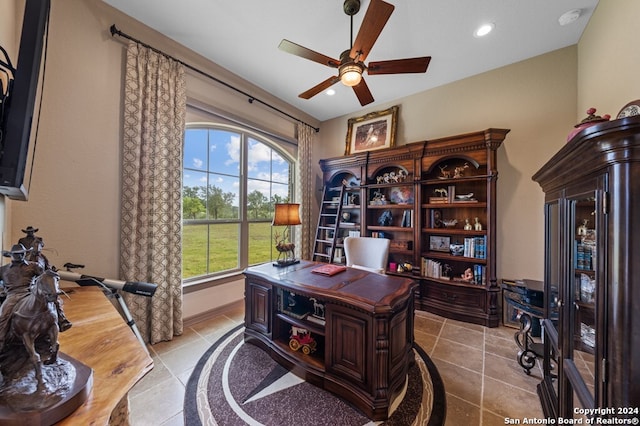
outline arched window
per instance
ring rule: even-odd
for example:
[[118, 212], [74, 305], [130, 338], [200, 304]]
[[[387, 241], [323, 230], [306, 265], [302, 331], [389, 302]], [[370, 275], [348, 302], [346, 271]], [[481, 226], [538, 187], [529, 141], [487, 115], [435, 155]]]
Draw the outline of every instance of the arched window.
[[286, 152], [278, 148], [277, 144], [251, 131], [235, 126], [207, 124], [187, 124], [184, 143], [183, 176], [183, 279], [187, 281], [212, 275], [243, 269], [250, 265], [267, 261], [277, 257], [272, 235], [283, 230], [270, 227], [275, 203], [288, 202], [292, 199], [293, 189], [294, 161]]

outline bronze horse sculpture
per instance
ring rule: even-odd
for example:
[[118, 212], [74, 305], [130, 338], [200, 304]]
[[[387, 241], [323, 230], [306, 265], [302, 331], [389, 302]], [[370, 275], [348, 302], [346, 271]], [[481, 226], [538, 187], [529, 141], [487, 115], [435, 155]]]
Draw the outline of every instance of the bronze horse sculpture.
[[32, 281], [29, 294], [16, 303], [11, 316], [9, 335], [21, 341], [34, 367], [39, 390], [43, 389], [44, 385], [42, 374], [42, 365], [56, 363], [59, 346], [58, 339], [58, 317], [55, 305], [59, 291], [59, 276], [54, 270], [47, 270]]

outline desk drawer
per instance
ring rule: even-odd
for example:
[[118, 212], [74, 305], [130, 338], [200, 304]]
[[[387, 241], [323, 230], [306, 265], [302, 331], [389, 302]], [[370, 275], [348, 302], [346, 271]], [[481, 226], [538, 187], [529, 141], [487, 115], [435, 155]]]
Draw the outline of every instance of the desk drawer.
[[441, 302], [458, 306], [484, 310], [486, 306], [486, 291], [482, 288], [475, 288], [444, 284], [432, 281], [426, 281], [424, 286], [421, 289], [421, 298], [437, 302]]

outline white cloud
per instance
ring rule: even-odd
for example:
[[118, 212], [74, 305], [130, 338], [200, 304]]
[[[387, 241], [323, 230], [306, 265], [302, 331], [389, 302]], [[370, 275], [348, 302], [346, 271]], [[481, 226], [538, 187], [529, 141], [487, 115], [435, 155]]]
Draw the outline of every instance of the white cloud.
[[236, 136], [232, 136], [230, 141], [226, 145], [228, 155], [229, 159], [225, 161], [225, 165], [230, 165], [234, 163], [239, 163], [240, 149], [240, 138]]
[[271, 180], [275, 182], [288, 182], [289, 177], [288, 170], [287, 169], [284, 173], [272, 172], [274, 173], [270, 174], [267, 172], [261, 172], [257, 174], [257, 179]]
[[197, 158], [193, 158], [192, 163], [194, 168], [201, 169], [204, 163], [205, 162], [201, 159]]

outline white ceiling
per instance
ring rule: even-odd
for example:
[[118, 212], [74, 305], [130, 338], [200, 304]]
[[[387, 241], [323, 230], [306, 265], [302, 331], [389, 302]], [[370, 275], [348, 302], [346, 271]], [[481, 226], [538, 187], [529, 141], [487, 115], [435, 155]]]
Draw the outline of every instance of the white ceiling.
[[[343, 11], [343, 0], [102, 0], [107, 3], [321, 121], [358, 111], [362, 108], [351, 88], [335, 83], [336, 94], [330, 97], [322, 92], [309, 100], [300, 99], [297, 95], [336, 74], [337, 70], [278, 50], [280, 40], [285, 39], [338, 60], [342, 51], [350, 48], [350, 18]], [[368, 108], [577, 43], [599, 0], [384, 0], [396, 7], [367, 58], [367, 62], [431, 55], [432, 59], [426, 74], [364, 75], [375, 100]], [[581, 18], [565, 27], [558, 24], [558, 17], [571, 9], [582, 9]], [[481, 23], [494, 22], [495, 30], [485, 38], [475, 38], [472, 33]], [[354, 16], [354, 37], [357, 32], [370, 0], [362, 0], [360, 12]], [[118, 28], [126, 34], [128, 28]]]

